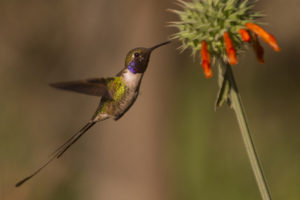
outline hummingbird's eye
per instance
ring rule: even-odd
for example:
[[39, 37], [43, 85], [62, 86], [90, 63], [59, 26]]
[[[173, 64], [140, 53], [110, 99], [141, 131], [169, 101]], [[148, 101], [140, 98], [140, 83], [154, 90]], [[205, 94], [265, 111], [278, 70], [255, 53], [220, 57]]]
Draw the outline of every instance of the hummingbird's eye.
[[139, 57], [140, 54], [138, 53], [134, 53], [134, 57]]

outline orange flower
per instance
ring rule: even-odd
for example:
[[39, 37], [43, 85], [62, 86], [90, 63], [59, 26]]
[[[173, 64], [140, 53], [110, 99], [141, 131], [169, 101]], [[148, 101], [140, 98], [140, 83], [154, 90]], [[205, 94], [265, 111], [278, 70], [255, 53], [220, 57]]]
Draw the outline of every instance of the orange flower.
[[280, 49], [278, 45], [274, 36], [270, 34], [259, 26], [255, 24], [251, 23], [247, 22], [249, 23], [246, 23], [245, 25], [248, 29], [252, 31], [260, 37], [267, 43], [276, 51], [280, 51]]
[[254, 34], [252, 35], [253, 39], [253, 43], [252, 41], [253, 48], [256, 54], [256, 56], [260, 63], [263, 64], [264, 62], [264, 57], [263, 59], [264, 54], [264, 50], [262, 46], [261, 46], [258, 38], [257, 35]]
[[201, 44], [201, 52], [200, 52], [202, 60], [202, 66], [204, 70], [204, 75], [205, 73], [206, 78], [211, 78], [212, 76], [212, 71], [210, 65], [210, 56], [208, 51], [206, 42], [204, 41], [202, 41]]
[[247, 30], [243, 29], [241, 29], [238, 31], [241, 36], [243, 41], [245, 42], [249, 42], [251, 38], [250, 39], [250, 35]]
[[234, 46], [230, 37], [227, 31], [226, 33], [225, 31], [224, 35], [224, 39], [226, 51], [229, 59], [229, 64], [234, 65], [238, 63], [236, 56], [236, 52]]

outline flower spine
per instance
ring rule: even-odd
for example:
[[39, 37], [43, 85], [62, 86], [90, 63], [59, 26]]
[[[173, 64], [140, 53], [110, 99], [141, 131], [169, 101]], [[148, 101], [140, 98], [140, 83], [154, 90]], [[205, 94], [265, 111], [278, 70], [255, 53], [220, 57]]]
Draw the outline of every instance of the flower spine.
[[188, 2], [181, 0], [177, 0], [179, 5], [184, 10], [169, 10], [178, 15], [180, 19], [180, 21], [170, 22], [168, 26], [175, 27], [180, 31], [172, 35], [171, 39], [178, 39], [182, 43], [180, 47], [181, 51], [191, 48], [193, 56], [200, 51], [200, 53], [202, 60], [201, 64], [204, 70], [204, 74], [208, 78], [212, 77], [212, 72], [210, 66], [210, 59], [220, 58], [231, 65], [238, 64], [237, 55], [246, 42], [252, 43], [259, 62], [263, 63], [263, 50], [259, 43], [257, 36], [259, 37], [269, 44], [275, 51], [279, 51], [280, 49], [274, 36], [270, 34], [262, 28], [256, 23], [257, 18], [262, 17], [263, 15], [252, 10], [253, 4], [247, 0], [195, 0]]

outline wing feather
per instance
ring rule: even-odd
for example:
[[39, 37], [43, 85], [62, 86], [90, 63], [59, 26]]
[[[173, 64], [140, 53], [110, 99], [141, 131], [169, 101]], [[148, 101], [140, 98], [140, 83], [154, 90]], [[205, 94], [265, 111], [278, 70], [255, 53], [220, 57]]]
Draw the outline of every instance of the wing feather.
[[112, 95], [109, 89], [106, 84], [107, 79], [103, 78], [93, 78], [95, 79], [90, 79], [77, 81], [63, 82], [53, 83], [49, 85], [53, 87], [59, 89], [71, 91], [85, 94], [95, 96], [99, 96], [104, 97], [111, 100], [113, 99]]

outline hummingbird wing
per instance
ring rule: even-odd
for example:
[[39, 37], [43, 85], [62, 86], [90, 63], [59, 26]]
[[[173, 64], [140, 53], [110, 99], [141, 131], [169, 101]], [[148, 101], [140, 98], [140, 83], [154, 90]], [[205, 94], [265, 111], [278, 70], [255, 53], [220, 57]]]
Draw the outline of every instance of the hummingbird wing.
[[113, 97], [109, 89], [106, 84], [108, 78], [93, 78], [95, 79], [90, 79], [77, 81], [63, 82], [53, 83], [49, 85], [51, 86], [58, 89], [68, 90], [71, 91], [85, 94], [95, 96], [99, 96], [104, 97], [112, 101]]
[[20, 186], [32, 178], [36, 175], [49, 164], [56, 158], [60, 158], [72, 145], [86, 133], [86, 131], [90, 129], [96, 122], [97, 121], [90, 121], [81, 129], [68, 140], [55, 151], [51, 154], [51, 156], [48, 161], [33, 173], [29, 176], [25, 178], [18, 182], [15, 186], [18, 187]]

